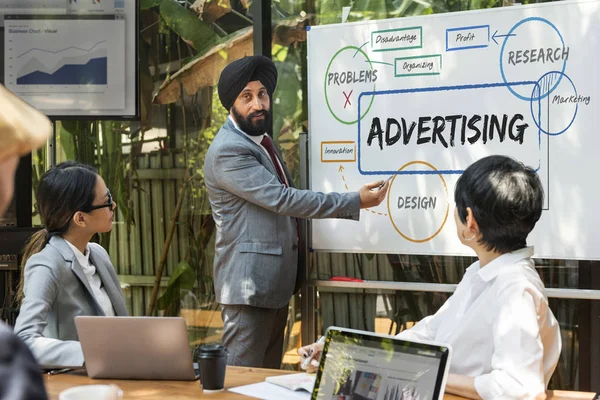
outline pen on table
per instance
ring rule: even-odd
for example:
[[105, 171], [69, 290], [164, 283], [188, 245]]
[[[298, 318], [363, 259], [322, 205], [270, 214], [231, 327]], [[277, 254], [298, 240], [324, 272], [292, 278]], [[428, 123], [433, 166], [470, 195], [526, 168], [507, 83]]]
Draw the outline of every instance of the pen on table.
[[[309, 352], [307, 357], [302, 364], [301, 367], [304, 370], [308, 367], [313, 358], [313, 351], [312, 348]], [[321, 336], [317, 342], [315, 343], [320, 344], [324, 344], [325, 342], [325, 336]]]
[[63, 368], [65, 369], [52, 370], [47, 373], [50, 375], [56, 375], [66, 373], [72, 371], [72, 369], [70, 368]]

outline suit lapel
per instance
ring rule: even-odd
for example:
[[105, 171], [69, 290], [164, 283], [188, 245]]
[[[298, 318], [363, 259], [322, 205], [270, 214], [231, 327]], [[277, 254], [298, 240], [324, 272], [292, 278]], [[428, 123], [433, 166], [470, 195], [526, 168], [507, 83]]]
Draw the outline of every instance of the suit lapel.
[[[249, 138], [242, 132], [237, 129], [231, 120], [228, 117], [225, 125], [230, 131], [234, 133], [244, 141], [244, 143], [249, 143], [260, 155], [259, 160], [262, 160], [262, 164], [278, 179], [278, 174], [275, 166], [270, 156], [266, 154], [262, 147], [258, 144], [253, 141]], [[274, 144], [274, 148], [277, 154], [280, 163], [283, 167], [284, 173], [291, 184], [291, 176], [285, 165], [282, 160], [283, 160], [276, 145]]]
[[116, 316], [124, 316], [128, 315], [125, 303], [124, 302], [121, 289], [116, 284], [112, 278], [108, 268], [112, 268], [112, 265], [107, 265], [102, 261], [101, 257], [96, 257], [94, 251], [90, 250], [90, 258], [98, 273], [103, 284], [105, 290], [113, 306]]
[[105, 315], [103, 309], [96, 300], [96, 298], [92, 290], [86, 275], [85, 274], [81, 265], [78, 261], [76, 257], [73, 257], [71, 267], [71, 269], [77, 277], [85, 287], [100, 315]]
[[62, 237], [58, 236], [53, 236], [50, 240], [50, 244], [56, 248], [61, 254], [66, 261], [71, 263], [71, 269], [74, 274], [85, 288], [97, 310], [102, 315], [104, 315], [102, 309], [96, 300], [88, 280], [83, 270], [83, 268], [77, 260], [72, 250]]

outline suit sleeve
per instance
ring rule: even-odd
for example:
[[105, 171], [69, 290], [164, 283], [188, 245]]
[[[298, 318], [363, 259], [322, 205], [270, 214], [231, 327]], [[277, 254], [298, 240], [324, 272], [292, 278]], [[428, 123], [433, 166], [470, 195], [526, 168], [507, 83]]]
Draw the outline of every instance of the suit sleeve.
[[237, 143], [232, 143], [221, 146], [216, 153], [212, 168], [213, 175], [217, 183], [224, 189], [252, 203], [278, 214], [299, 218], [337, 218], [358, 220], [360, 215], [360, 200], [358, 192], [346, 193], [324, 193], [287, 187], [279, 182], [278, 178], [265, 167], [247, 147]]
[[25, 267], [24, 286], [24, 297], [15, 326], [15, 331], [19, 338], [23, 340], [31, 350], [37, 361], [43, 365], [82, 366], [84, 362], [82, 349], [79, 341], [65, 341], [44, 337], [43, 333], [47, 325], [47, 317], [53, 306], [59, 290], [59, 280], [52, 268], [39, 262], [28, 262]]

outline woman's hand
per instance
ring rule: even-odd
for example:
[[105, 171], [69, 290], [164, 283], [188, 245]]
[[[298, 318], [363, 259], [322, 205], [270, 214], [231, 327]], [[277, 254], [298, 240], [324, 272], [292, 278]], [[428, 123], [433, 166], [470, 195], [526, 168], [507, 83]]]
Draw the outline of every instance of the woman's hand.
[[[316, 372], [320, 362], [320, 358], [323, 351], [324, 343], [316, 342], [312, 344], [302, 347], [298, 349], [298, 353], [301, 358], [302, 369], [306, 370], [308, 373], [312, 373]], [[311, 358], [307, 365], [306, 363], [307, 358]]]

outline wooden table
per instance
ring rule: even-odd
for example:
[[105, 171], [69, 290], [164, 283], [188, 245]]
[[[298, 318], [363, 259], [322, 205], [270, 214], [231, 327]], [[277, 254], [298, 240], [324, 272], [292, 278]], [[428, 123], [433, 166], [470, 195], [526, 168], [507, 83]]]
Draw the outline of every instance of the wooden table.
[[[178, 381], [147, 381], [125, 380], [99, 380], [91, 379], [81, 373], [80, 374], [45, 375], [45, 381], [50, 400], [57, 400], [60, 392], [71, 387], [80, 385], [113, 383], [119, 386], [124, 392], [124, 400], [189, 400], [201, 398], [214, 399], [248, 399], [248, 397], [227, 391], [207, 394], [202, 392], [199, 381], [186, 382]], [[225, 389], [264, 381], [269, 376], [296, 373], [292, 371], [239, 367], [227, 367]], [[548, 400], [562, 400], [583, 399], [590, 400], [594, 398], [594, 393], [554, 391], [548, 391]], [[459, 400], [463, 398], [446, 394], [443, 400]]]

